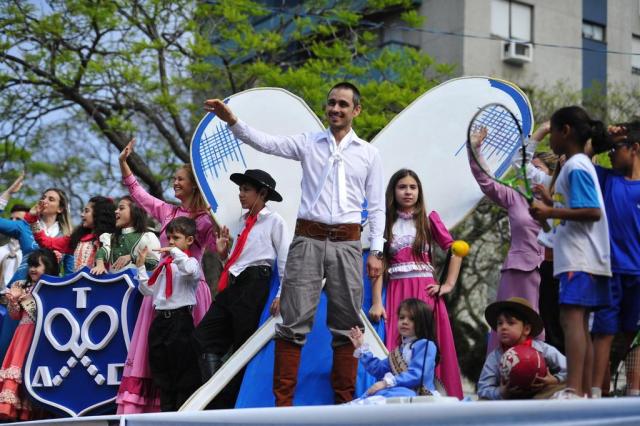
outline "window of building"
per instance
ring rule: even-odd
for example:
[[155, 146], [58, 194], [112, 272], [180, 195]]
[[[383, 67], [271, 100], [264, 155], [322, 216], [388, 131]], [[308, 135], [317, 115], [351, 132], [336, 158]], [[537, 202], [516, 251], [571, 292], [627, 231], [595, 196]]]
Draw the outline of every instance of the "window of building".
[[532, 28], [533, 6], [508, 0], [492, 0], [491, 5], [491, 33], [496, 36], [506, 39], [528, 42], [532, 41]]
[[632, 73], [640, 75], [640, 35], [632, 35], [632, 53], [635, 54], [631, 56]]
[[582, 27], [582, 37], [586, 39], [602, 42], [606, 41], [605, 40], [605, 27], [601, 25], [588, 22], [583, 22]]

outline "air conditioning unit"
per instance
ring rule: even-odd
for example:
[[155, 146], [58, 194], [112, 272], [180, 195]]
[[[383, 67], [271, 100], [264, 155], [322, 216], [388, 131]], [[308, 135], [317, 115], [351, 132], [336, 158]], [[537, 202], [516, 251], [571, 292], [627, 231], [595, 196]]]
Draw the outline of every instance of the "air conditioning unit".
[[508, 40], [502, 42], [502, 61], [512, 64], [520, 65], [526, 63], [531, 62], [533, 58], [533, 45], [530, 43]]

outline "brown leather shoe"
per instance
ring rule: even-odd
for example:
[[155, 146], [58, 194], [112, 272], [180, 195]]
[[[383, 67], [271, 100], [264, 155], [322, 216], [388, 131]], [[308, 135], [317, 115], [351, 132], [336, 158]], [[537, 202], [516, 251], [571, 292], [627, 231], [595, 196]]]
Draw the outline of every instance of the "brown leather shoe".
[[282, 339], [275, 339], [275, 346], [273, 390], [275, 398], [276, 406], [293, 406], [293, 401], [297, 380], [301, 350], [301, 346]]
[[348, 402], [352, 400], [354, 395], [357, 371], [358, 367], [358, 359], [353, 356], [354, 346], [350, 343], [333, 348], [333, 364], [331, 378], [331, 382], [334, 392], [335, 403], [340, 404]]

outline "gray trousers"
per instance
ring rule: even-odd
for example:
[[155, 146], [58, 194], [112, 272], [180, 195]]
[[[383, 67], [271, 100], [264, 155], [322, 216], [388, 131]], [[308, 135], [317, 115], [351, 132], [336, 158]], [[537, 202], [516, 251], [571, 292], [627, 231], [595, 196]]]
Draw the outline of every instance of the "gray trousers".
[[327, 324], [333, 337], [332, 346], [336, 347], [349, 343], [348, 335], [352, 327], [364, 328], [360, 316], [363, 299], [363, 286], [362, 275], [363, 271], [362, 252], [360, 241], [332, 242], [327, 240], [323, 241], [295, 235], [289, 250], [282, 287], [280, 306], [283, 323], [276, 326], [276, 337], [301, 345], [305, 344], [307, 334], [311, 331], [322, 288], [322, 279], [326, 278], [325, 289], [328, 301], [327, 310]]

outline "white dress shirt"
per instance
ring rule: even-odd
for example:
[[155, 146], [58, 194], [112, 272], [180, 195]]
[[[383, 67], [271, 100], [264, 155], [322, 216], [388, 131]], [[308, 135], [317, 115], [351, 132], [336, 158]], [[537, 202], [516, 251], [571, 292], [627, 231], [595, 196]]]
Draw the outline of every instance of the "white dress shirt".
[[170, 256], [174, 259], [171, 265], [172, 277], [172, 295], [168, 300], [165, 294], [167, 269], [163, 268], [154, 284], [149, 286], [149, 277], [144, 265], [138, 269], [139, 290], [144, 296], [153, 296], [153, 305], [158, 310], [168, 310], [180, 308], [186, 306], [192, 306], [196, 304], [196, 290], [200, 277], [200, 267], [198, 262], [195, 258], [187, 256], [184, 252], [174, 246], [170, 252]]
[[[282, 282], [285, 268], [286, 260], [291, 239], [287, 231], [284, 219], [276, 212], [270, 210], [265, 206], [260, 211], [256, 222], [248, 234], [247, 240], [240, 255], [234, 264], [229, 268], [229, 272], [236, 277], [240, 275], [247, 267], [265, 265], [273, 268], [277, 257], [277, 265], [280, 282]], [[243, 229], [248, 213], [246, 213], [240, 220]], [[235, 238], [231, 254], [239, 238]]]
[[385, 218], [384, 179], [381, 159], [377, 149], [357, 136], [352, 129], [337, 145], [329, 129], [322, 132], [308, 133], [291, 136], [278, 136], [270, 135], [252, 128], [239, 119], [230, 129], [238, 139], [262, 152], [300, 161], [302, 165], [303, 176], [301, 184], [302, 190], [300, 206], [298, 213], [298, 218], [329, 224], [361, 223], [362, 205], [366, 197], [370, 232], [370, 250], [382, 250], [384, 241], [383, 236]]
[[11, 238], [8, 243], [0, 247], [0, 289], [4, 289], [20, 265], [22, 258], [22, 252], [18, 240]]

